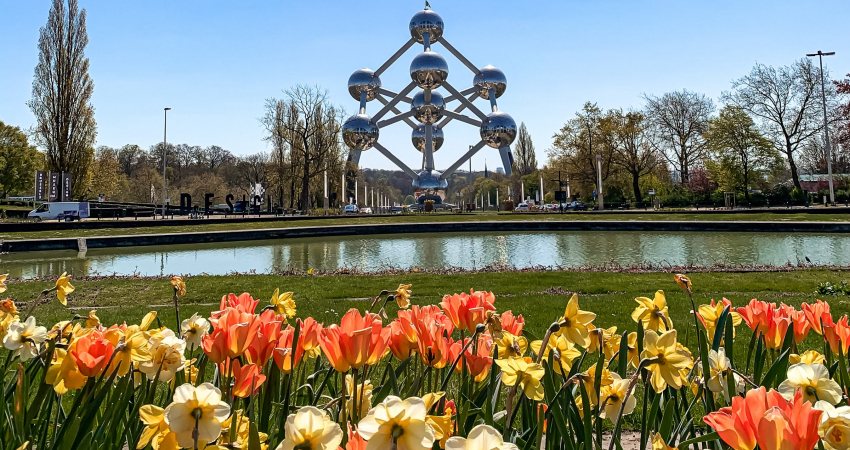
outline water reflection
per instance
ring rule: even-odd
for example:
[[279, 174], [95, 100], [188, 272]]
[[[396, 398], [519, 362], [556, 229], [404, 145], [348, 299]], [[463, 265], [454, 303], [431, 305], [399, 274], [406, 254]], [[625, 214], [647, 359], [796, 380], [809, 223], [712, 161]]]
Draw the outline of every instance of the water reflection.
[[471, 269], [495, 264], [520, 268], [535, 266], [577, 267], [616, 264], [625, 266], [646, 264], [665, 265], [759, 264], [764, 265], [798, 264], [808, 258], [816, 265], [850, 265], [850, 234], [701, 233], [697, 232], [668, 233], [662, 232], [550, 232], [545, 233], [460, 233], [431, 236], [422, 234], [260, 241], [234, 243], [125, 248], [94, 250], [79, 255], [75, 252], [41, 252], [0, 255], [0, 272], [26, 278], [61, 274], [65, 271], [78, 275], [154, 275], [247, 272], [268, 273], [293, 268], [303, 270], [312, 267], [323, 270], [344, 268], [371, 271], [387, 268], [437, 268], [451, 266]]

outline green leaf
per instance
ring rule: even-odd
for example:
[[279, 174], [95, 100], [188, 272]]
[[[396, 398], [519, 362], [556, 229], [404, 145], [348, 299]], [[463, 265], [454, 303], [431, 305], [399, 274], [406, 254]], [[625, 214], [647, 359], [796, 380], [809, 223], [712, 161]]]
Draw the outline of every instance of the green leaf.
[[768, 388], [775, 387], [778, 385], [779, 381], [783, 379], [787, 370], [787, 364], [790, 353], [790, 348], [783, 351], [779, 357], [771, 366], [760, 384]]
[[730, 313], [731, 306], [726, 306], [723, 310], [718, 318], [715, 329], [711, 348], [716, 351], [720, 348], [720, 345], [723, 339], [724, 334], [725, 330], [725, 325]]
[[667, 401], [665, 407], [660, 427], [659, 428], [659, 432], [662, 436], [666, 442], [670, 442], [671, 432], [674, 418], [675, 414], [675, 401]]
[[715, 440], [719, 439], [719, 436], [717, 432], [713, 432], [685, 441], [681, 442], [678, 447], [681, 450], [689, 450], [692, 445], [697, 444]]

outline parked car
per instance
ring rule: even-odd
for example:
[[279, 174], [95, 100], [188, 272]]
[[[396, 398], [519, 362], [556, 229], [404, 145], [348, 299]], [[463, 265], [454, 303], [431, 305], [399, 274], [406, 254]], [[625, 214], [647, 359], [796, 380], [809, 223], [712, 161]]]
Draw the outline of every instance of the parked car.
[[515, 207], [514, 211], [519, 212], [526, 212], [530, 211], [529, 205], [527, 203], [523, 202], [524, 203], [520, 203]]
[[36, 221], [47, 220], [64, 220], [68, 221], [79, 220], [90, 217], [90, 210], [88, 202], [48, 202], [43, 204], [39, 207], [29, 212], [27, 217]]
[[575, 200], [570, 203], [568, 207], [570, 210], [579, 211], [583, 211], [588, 209], [586, 204], [580, 201], [576, 200]]
[[349, 204], [344, 206], [343, 211], [344, 214], [355, 214], [359, 213], [359, 208], [354, 204]]
[[369, 207], [365, 207], [363, 208], [362, 208], [358, 211], [362, 214], [373, 214], [373, 212], [371, 208]]

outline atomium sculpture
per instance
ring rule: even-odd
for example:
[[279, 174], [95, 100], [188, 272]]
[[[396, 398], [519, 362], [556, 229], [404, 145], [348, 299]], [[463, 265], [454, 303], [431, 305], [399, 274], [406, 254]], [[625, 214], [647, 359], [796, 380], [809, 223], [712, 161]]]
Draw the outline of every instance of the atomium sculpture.
[[[350, 148], [349, 161], [358, 165], [361, 152], [375, 148], [413, 179], [412, 187], [427, 191], [445, 189], [448, 185], [448, 177], [485, 146], [499, 150], [505, 172], [510, 176], [513, 159], [510, 146], [516, 138], [517, 128], [514, 118], [498, 109], [497, 100], [506, 90], [507, 82], [503, 72], [492, 66], [476, 67], [443, 37], [444, 23], [439, 15], [427, 6], [411, 18], [409, 27], [411, 38], [377, 70], [359, 69], [349, 77], [348, 89], [353, 98], [361, 103], [359, 112], [346, 120], [342, 128], [344, 142]], [[455, 162], [442, 172], [435, 169], [434, 153], [444, 145], [444, 127], [453, 120], [479, 127], [481, 140]], [[390, 151], [378, 142], [381, 128], [403, 121], [412, 129], [411, 140], [414, 147], [423, 154], [422, 168], [417, 172], [402, 162]], [[423, 44], [423, 52], [415, 56], [410, 65], [411, 82], [397, 94], [382, 87], [380, 76], [417, 43]], [[446, 60], [432, 49], [433, 43], [439, 43], [473, 73], [472, 87], [461, 92], [448, 82], [449, 69]], [[384, 106], [371, 118], [366, 112], [367, 103], [376, 99]], [[478, 98], [489, 100], [491, 112], [485, 115], [473, 102]], [[410, 104], [409, 111], [403, 112], [399, 107], [400, 103]], [[473, 118], [462, 114], [465, 110], [471, 111]], [[453, 110], [448, 106], [454, 102], [460, 103]], [[449, 94], [445, 96], [436, 89], [444, 89]], [[421, 89], [410, 98], [409, 94], [417, 88]]]

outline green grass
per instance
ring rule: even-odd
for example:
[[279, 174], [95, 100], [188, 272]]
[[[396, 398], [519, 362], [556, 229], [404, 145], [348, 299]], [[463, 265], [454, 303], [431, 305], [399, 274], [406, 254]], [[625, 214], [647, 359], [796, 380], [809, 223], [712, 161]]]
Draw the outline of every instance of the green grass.
[[[292, 276], [250, 275], [226, 276], [198, 276], [187, 278], [188, 294], [181, 300], [180, 311], [182, 319], [196, 312], [205, 315], [217, 308], [222, 294], [249, 292], [266, 305], [275, 288], [295, 292], [299, 317], [312, 316], [324, 323], [337, 322], [342, 313], [353, 307], [364, 309], [368, 306], [368, 297], [377, 295], [383, 289], [393, 290], [401, 282], [413, 284], [413, 302], [419, 304], [438, 303], [443, 295], [472, 288], [492, 291], [497, 295], [496, 308], [501, 311], [510, 309], [525, 316], [528, 330], [537, 337], [562, 313], [570, 292], [579, 292], [581, 308], [598, 313], [596, 325], [634, 330], [635, 326], [630, 317], [637, 296], [651, 296], [659, 289], [666, 291], [671, 317], [679, 330], [692, 322], [689, 300], [677, 287], [668, 273], [497, 272], [442, 275], [414, 273], [400, 275]], [[147, 311], [155, 309], [166, 326], [175, 327], [170, 285], [167, 279], [128, 279], [99, 278], [73, 281], [77, 289], [69, 304], [71, 311], [60, 305], [54, 297], [35, 309], [35, 315], [41, 324], [72, 318], [74, 311], [83, 316], [93, 308], [105, 324], [138, 322]], [[835, 283], [848, 278], [849, 272], [805, 270], [792, 272], [752, 273], [691, 273], [697, 305], [713, 299], [728, 298], [736, 305], [742, 305], [754, 298], [799, 306], [801, 302], [814, 300], [817, 283], [828, 281]], [[52, 285], [50, 281], [12, 282], [7, 293], [20, 302], [35, 299], [41, 290]], [[850, 311], [850, 296], [829, 297], [835, 317]], [[390, 317], [395, 315], [394, 306], [390, 308]]]
[[492, 213], [458, 214], [432, 214], [402, 215], [390, 217], [370, 217], [366, 218], [336, 217], [312, 220], [288, 220], [284, 218], [275, 221], [223, 223], [215, 224], [195, 224], [187, 220], [187, 225], [169, 226], [156, 226], [133, 228], [118, 228], [0, 233], [0, 239], [24, 239], [65, 238], [162, 233], [175, 233], [242, 230], [335, 225], [438, 222], [497, 221], [618, 221], [772, 221], [804, 221], [845, 222], [850, 221], [850, 214], [835, 213], [825, 214], [809, 214], [804, 212], [772, 213], [727, 213], [709, 214], [674, 212], [659, 214], [636, 212], [611, 214], [581, 213], [553, 214]]

